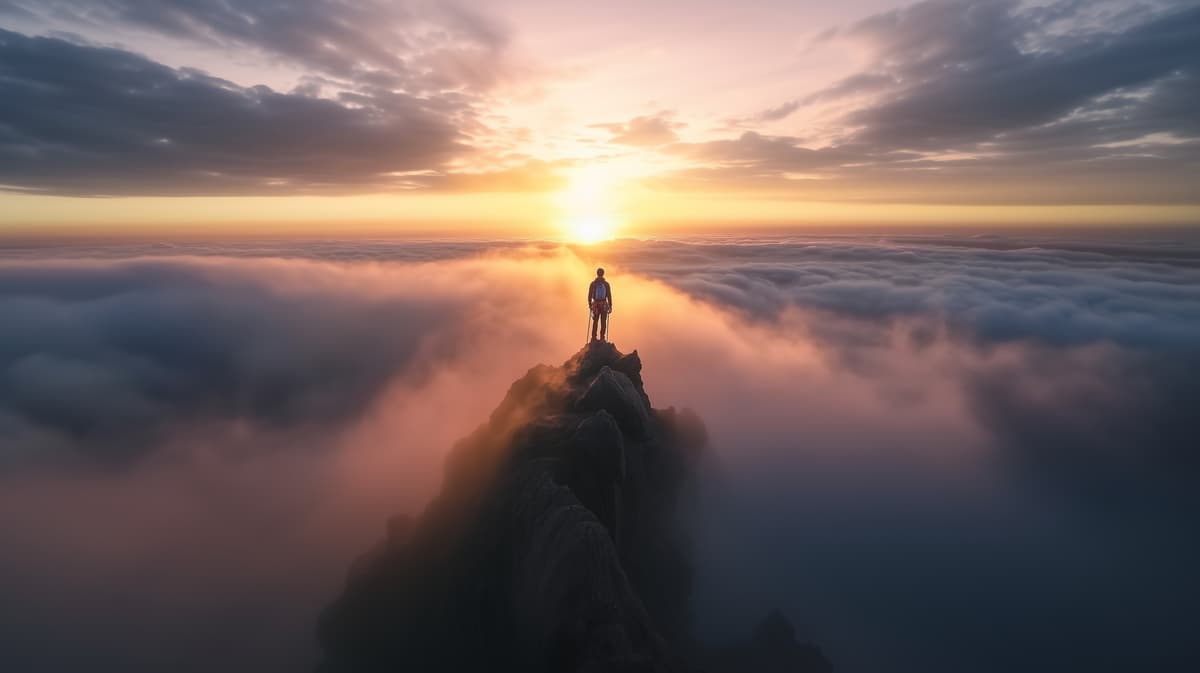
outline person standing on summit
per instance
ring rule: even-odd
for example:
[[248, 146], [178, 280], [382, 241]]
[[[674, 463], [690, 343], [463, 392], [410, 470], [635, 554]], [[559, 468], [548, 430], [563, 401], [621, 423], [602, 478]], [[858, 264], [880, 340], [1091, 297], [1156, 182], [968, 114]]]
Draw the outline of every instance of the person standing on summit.
[[613, 307], [611, 286], [604, 277], [604, 268], [597, 268], [596, 277], [589, 286], [588, 295], [588, 304], [591, 315], [591, 340], [596, 342], [598, 327], [600, 332], [600, 340], [607, 340], [608, 316]]

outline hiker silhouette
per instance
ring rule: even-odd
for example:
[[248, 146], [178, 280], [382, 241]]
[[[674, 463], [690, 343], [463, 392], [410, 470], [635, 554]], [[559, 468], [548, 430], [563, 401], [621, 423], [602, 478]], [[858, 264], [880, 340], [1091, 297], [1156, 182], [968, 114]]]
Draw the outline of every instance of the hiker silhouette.
[[590, 313], [591, 333], [591, 341], [597, 341], [597, 331], [599, 328], [599, 340], [606, 341], [608, 332], [608, 319], [613, 307], [612, 290], [609, 283], [604, 277], [604, 269], [599, 267], [596, 271], [596, 277], [589, 286], [588, 293], [588, 305]]

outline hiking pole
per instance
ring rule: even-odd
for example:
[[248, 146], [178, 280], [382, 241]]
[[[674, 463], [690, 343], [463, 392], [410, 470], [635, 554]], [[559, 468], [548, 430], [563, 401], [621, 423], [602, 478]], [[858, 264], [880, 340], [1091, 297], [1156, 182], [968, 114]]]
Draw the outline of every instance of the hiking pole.
[[593, 313], [590, 306], [588, 312], [588, 317], [587, 330], [585, 333], [585, 346], [590, 342], [590, 336], [592, 327]]

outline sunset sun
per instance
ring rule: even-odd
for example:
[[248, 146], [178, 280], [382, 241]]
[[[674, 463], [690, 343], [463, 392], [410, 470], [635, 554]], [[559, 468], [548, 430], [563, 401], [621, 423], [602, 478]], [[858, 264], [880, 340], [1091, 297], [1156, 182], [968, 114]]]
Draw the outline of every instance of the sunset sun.
[[577, 243], [590, 244], [613, 238], [618, 226], [614, 189], [615, 179], [603, 166], [586, 166], [573, 171], [566, 188], [557, 196], [560, 213], [560, 225], [567, 240]]
[[602, 214], [577, 214], [566, 219], [564, 223], [569, 240], [579, 243], [590, 244], [613, 238], [614, 226], [614, 220], [609, 216]]

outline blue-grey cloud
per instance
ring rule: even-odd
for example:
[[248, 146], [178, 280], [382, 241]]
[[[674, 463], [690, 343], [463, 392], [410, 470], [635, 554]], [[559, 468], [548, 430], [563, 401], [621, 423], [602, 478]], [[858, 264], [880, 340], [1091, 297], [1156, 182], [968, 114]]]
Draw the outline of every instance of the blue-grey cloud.
[[292, 63], [310, 72], [367, 85], [404, 90], [412, 95], [461, 88], [482, 91], [501, 77], [504, 63], [501, 57], [508, 40], [506, 29], [484, 16], [453, 4], [403, 1], [301, 0], [285, 3], [256, 0], [229, 2], [218, 0], [8, 0], [0, 5], [0, 13], [47, 19], [100, 32], [114, 26], [142, 28], [172, 38], [225, 48], [254, 50]]
[[345, 94], [333, 99], [277, 92], [262, 86], [245, 88], [194, 70], [176, 70], [123, 50], [76, 45], [61, 39], [31, 37], [0, 30], [0, 183], [10, 188], [77, 194], [166, 194], [285, 193], [400, 188], [425, 178], [406, 177], [403, 173], [432, 171], [468, 151], [458, 125], [466, 123], [467, 107], [451, 98], [423, 99], [401, 93]]
[[[1178, 232], [1166, 238], [1138, 238], [1128, 234], [995, 236], [934, 235], [830, 236], [743, 240], [715, 238], [706, 242], [625, 240], [576, 251], [587, 259], [654, 279], [755, 322], [775, 323], [794, 310], [810, 315], [807, 333], [851, 370], [865, 375], [893, 350], [893, 332], [902, 329], [915, 349], [949, 338], [965, 345], [984, 359], [960, 372], [964, 393], [974, 398], [979, 419], [1026, 456], [1054, 458], [1053, 443], [1064, 453], [1089, 452], [1123, 470], [1131, 453], [1110, 449], [1113, 445], [1133, 446], [1162, 471], [1195, 461], [1187, 409], [1200, 389], [1174, 373], [1200, 363], [1200, 247], [1192, 234]], [[279, 256], [343, 262], [403, 262], [458, 259], [486, 252], [556, 255], [556, 246], [481, 242], [373, 243], [311, 241], [250, 244], [188, 243], [160, 246], [13, 248], [5, 256], [30, 261], [50, 255], [142, 255]], [[164, 340], [180, 350], [207, 343], [229, 358], [240, 349], [239, 334], [195, 324], [263, 323], [248, 333], [262, 336], [292, 331], [281, 318], [296, 301], [324, 311], [323, 294], [276, 297], [249, 279], [246, 291], [218, 284], [197, 311], [174, 310], [161, 327], [188, 337]], [[401, 355], [384, 357], [382, 371], [356, 359], [362, 344], [326, 335], [319, 341], [295, 340], [281, 354], [281, 368], [306, 361], [315, 349], [349, 358], [337, 378], [298, 379], [292, 393], [273, 402], [281, 412], [304, 400], [308, 388], [349, 385], [325, 411], [331, 415], [359, 404], [389, 374], [404, 366]], [[146, 316], [178, 291], [187, 298], [205, 274], [166, 262], [145, 268], [143, 278], [125, 269], [114, 292], [121, 297], [140, 281], [160, 287], [162, 302], [140, 292], [130, 315]], [[59, 301], [82, 301], [109, 286], [112, 271], [87, 270], [88, 283], [58, 268], [37, 273], [23, 267], [7, 284], [16, 297], [26, 297], [33, 277], [58, 277]], [[260, 396], [270, 392], [264, 381], [242, 380], [234, 370], [224, 379], [196, 358], [178, 357], [174, 361], [201, 367], [219, 384], [192, 390], [216, 398], [249, 399], [241, 387], [261, 384]], [[1016, 369], [989, 365], [985, 354], [1004, 345], [1018, 346], [1026, 362]], [[353, 312], [332, 322], [371, 324], [378, 306], [348, 301], [337, 310]], [[1054, 354], [1108, 348], [1103, 367], [1068, 358], [1056, 363]], [[384, 330], [407, 334], [407, 303], [379, 312], [398, 321]], [[35, 333], [94, 333], [83, 322], [70, 330], [30, 329], [26, 348], [42, 346]], [[1062, 386], [1062, 392], [1047, 399], [1022, 396], [1040, 388]], [[1063, 368], [1090, 372], [1086, 377], [1067, 377], [1054, 373]], [[92, 344], [86, 352], [105, 353], [113, 348]], [[320, 335], [325, 331], [314, 325], [298, 333]], [[427, 328], [438, 324], [436, 311], [424, 320]], [[180, 409], [197, 406], [188, 398], [178, 400]], [[119, 357], [105, 365], [112, 370], [123, 365]], [[285, 418], [311, 416], [309, 409]], [[223, 302], [226, 292], [240, 299]], [[1178, 474], [1190, 480], [1191, 469]], [[114, 403], [124, 395], [107, 395]]]
[[[1009, 1], [929, 0], [866, 18], [838, 34], [867, 43], [873, 54], [863, 70], [820, 90], [763, 111], [750, 121], [778, 121], [814, 104], [837, 104], [833, 125], [845, 129], [834, 138], [770, 137], [750, 131], [735, 139], [672, 146], [671, 151], [702, 163], [702, 167], [674, 175], [676, 184], [729, 183], [787, 188], [799, 195], [892, 201], [1070, 203], [1195, 203], [1194, 190], [1189, 185], [1200, 170], [1200, 128], [1190, 110], [1200, 103], [1195, 82], [1200, 73], [1200, 7], [1193, 3], [1144, 4], [1057, 2], [1042, 6]], [[822, 179], [795, 180], [789, 173]]]
[[[1152, 475], [1143, 484], [1174, 481], [1178, 489], [1191, 488], [1199, 477], [1200, 455], [1194, 447], [1200, 428], [1190, 410], [1200, 398], [1200, 383], [1184, 373], [1200, 367], [1200, 244], [1189, 232], [1177, 232], [1177, 238], [1140, 240], [1127, 235], [1076, 237], [1035, 236], [889, 235], [867, 241], [862, 235], [747, 241], [716, 239], [703, 245], [684, 241], [618, 242], [604, 251], [631, 269], [757, 321], [781, 321], [789, 311], [802, 311], [808, 335], [839, 360], [841, 367], [866, 377], [881, 376], [896, 356], [898, 330], [915, 353], [947, 339], [971, 351], [974, 364], [963, 363], [956, 375], [976, 417], [1019, 469], [1030, 469], [1060, 488], [1069, 483], [1096, 494], [1143, 471]], [[991, 353], [1006, 346], [1016, 347], [1017, 359], [992, 359]]]
[[792, 305], [870, 321], [922, 316], [932, 317], [984, 344], [1025, 339], [1061, 346], [1108, 342], [1134, 347], [1184, 349], [1200, 340], [1200, 247], [1189, 232], [1178, 232], [1178, 238], [1164, 242], [1115, 237], [1088, 240], [1046, 236], [921, 236], [883, 235], [869, 242], [859, 235], [775, 239], [771, 244], [746, 245], [736, 239], [699, 244], [677, 241], [613, 243], [608, 249], [637, 272], [651, 275], [697, 296], [718, 301], [761, 318], [773, 317]]
[[0, 343], [0, 432], [6, 450], [0, 462], [13, 465], [83, 459], [84, 463], [115, 466], [131, 464], [183, 434], [242, 426], [246, 445], [263, 444], [272, 433], [293, 440], [302, 432], [326, 437], [356, 420], [388, 383], [405, 376], [416, 381], [432, 372], [442, 351], [429, 349], [431, 336], [449, 333], [458, 339], [467, 310], [461, 302], [443, 295], [436, 302], [410, 293], [364, 293], [336, 284], [337, 274], [296, 287], [277, 284], [248, 265], [171, 261], [100, 263], [0, 264], [0, 309], [10, 320]]
[[[1018, 2], [975, 2], [967, 0], [929, 0], [910, 7], [871, 17], [851, 28], [850, 33], [867, 40], [877, 51], [872, 69], [893, 81], [878, 97], [851, 113], [845, 121], [858, 128], [854, 140], [885, 147], [943, 150], [997, 142], [1002, 153], [1010, 139], [1003, 134], [1040, 129], [1046, 125], [1086, 125], [1091, 145], [1137, 140], [1151, 133], [1175, 133], [1195, 139], [1197, 128], [1194, 120], [1155, 113], [1159, 97], [1170, 97], [1189, 89], [1185, 78], [1192, 77], [1200, 65], [1200, 5], [1142, 14], [1133, 25], [1056, 36], [1051, 30], [1059, 23], [1070, 21], [1083, 5], [1068, 2], [1024, 11]], [[1148, 100], [1120, 96], [1147, 87]], [[843, 85], [843, 96], [857, 90]]]
[[0, 532], [17, 553], [0, 557], [0, 648], [5, 668], [33, 673], [86, 668], [115, 673], [218, 670], [297, 671], [313, 665], [313, 627], [319, 607], [334, 595], [354, 554], [374, 538], [388, 515], [420, 507], [438, 482], [442, 455], [452, 441], [468, 433], [551, 340], [531, 323], [559, 299], [495, 292], [506, 284], [538, 286], [537, 276], [522, 276], [546, 251], [511, 252], [493, 263], [464, 259], [482, 246], [462, 243], [394, 244], [388, 250], [408, 263], [376, 263], [371, 245], [276, 242], [271, 246], [196, 244], [193, 249], [140, 244], [99, 254], [95, 247], [20, 248], [0, 262], [0, 312], [7, 318], [0, 336]]

